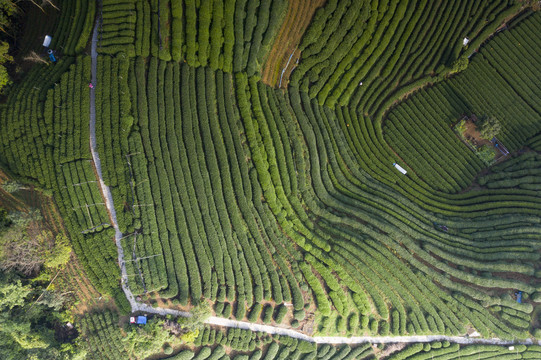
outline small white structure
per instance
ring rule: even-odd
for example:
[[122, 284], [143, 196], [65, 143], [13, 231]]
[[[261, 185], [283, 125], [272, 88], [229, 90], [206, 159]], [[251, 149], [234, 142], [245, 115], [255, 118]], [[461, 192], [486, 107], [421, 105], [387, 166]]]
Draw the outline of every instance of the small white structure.
[[399, 171], [403, 174], [405, 175], [407, 172], [406, 170], [396, 163], [393, 163], [393, 166]]
[[509, 346], [508, 350], [509, 349], [511, 351], [512, 351], [516, 348], [513, 346]]
[[44, 47], [48, 47], [50, 45], [52, 38], [51, 36], [47, 35], [46, 35], [44, 39], [43, 44]]
[[463, 40], [463, 46], [466, 46], [470, 41], [471, 40], [467, 37], [466, 36]]

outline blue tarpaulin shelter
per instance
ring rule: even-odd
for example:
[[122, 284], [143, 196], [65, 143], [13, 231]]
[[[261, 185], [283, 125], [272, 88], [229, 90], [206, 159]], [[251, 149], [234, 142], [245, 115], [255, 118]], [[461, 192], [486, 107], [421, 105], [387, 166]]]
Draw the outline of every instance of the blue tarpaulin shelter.
[[146, 324], [147, 322], [147, 317], [145, 316], [138, 316], [137, 319], [137, 324]]

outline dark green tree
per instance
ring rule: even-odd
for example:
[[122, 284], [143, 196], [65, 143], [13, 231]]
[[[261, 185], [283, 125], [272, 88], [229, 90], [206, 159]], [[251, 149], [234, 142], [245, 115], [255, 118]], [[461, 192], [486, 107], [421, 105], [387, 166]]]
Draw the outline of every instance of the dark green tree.
[[477, 124], [477, 128], [480, 133], [481, 137], [485, 139], [491, 139], [498, 134], [501, 129], [501, 124], [496, 118], [485, 116], [478, 120]]
[[8, 29], [11, 22], [11, 18], [18, 10], [17, 6], [13, 0], [0, 0], [0, 32], [6, 33]]
[[145, 327], [132, 327], [127, 331], [126, 336], [122, 338], [125, 348], [130, 355], [130, 359], [144, 359], [161, 351], [164, 344], [179, 345], [179, 340], [166, 329], [164, 327], [164, 320], [158, 319], [151, 319]]
[[7, 228], [11, 223], [11, 221], [8, 215], [8, 213], [6, 209], [0, 207], [0, 231], [2, 231], [2, 229]]
[[[10, 26], [12, 17], [17, 11], [18, 9], [14, 1], [10, 0], [0, 0], [0, 34], [8, 34], [8, 30]], [[7, 70], [5, 66], [6, 63], [13, 61], [13, 58], [9, 54], [9, 43], [0, 40], [0, 94], [4, 87], [10, 83], [10, 78]]]
[[[47, 291], [43, 296], [41, 285], [37, 282], [29, 283], [27, 279], [21, 278], [16, 274], [0, 271], [0, 359], [12, 359], [16, 360], [23, 359], [84, 359], [84, 349], [69, 342], [61, 343], [55, 339], [54, 325], [64, 321], [61, 309], [63, 301], [62, 295]], [[42, 295], [36, 303], [35, 298], [40, 292]]]
[[27, 350], [42, 349], [47, 348], [53, 340], [53, 334], [51, 329], [41, 328], [34, 326], [35, 322], [39, 316], [36, 316], [40, 309], [38, 308], [34, 311], [28, 311], [30, 304], [28, 300], [33, 290], [30, 285], [24, 285], [20, 280], [16, 280], [4, 273], [0, 273], [0, 358], [5, 359], [22, 359]]
[[469, 64], [469, 60], [467, 57], [463, 56], [453, 62], [452, 67], [451, 73], [455, 73], [463, 71], [467, 68]]

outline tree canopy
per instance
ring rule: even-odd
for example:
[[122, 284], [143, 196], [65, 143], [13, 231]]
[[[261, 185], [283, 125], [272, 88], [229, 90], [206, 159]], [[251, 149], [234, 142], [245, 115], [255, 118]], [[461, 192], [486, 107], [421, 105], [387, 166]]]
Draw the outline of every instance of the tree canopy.
[[2, 32], [6, 32], [8, 27], [9, 27], [11, 21], [11, 17], [16, 13], [18, 8], [17, 7], [14, 1], [10, 0], [0, 0], [0, 31]]
[[6, 272], [0, 269], [0, 359], [74, 359], [81, 350], [69, 342], [62, 343], [55, 338], [55, 326], [66, 321], [64, 311], [65, 295], [58, 292], [45, 290], [45, 285], [36, 278], [32, 279], [24, 278], [13, 272]]
[[481, 118], [478, 122], [477, 128], [480, 133], [481, 137], [485, 139], [491, 139], [498, 134], [501, 129], [501, 125], [499, 121], [495, 118], [486, 116], [486, 117]]
[[78, 353], [70, 342], [62, 343], [55, 339], [55, 327], [59, 324], [65, 323], [65, 294], [50, 287], [56, 275], [69, 261], [72, 251], [67, 237], [62, 233], [54, 234], [46, 227], [39, 210], [31, 208], [11, 213], [0, 207], [0, 359], [71, 359]]
[[166, 343], [178, 345], [180, 341], [167, 330], [163, 328], [164, 320], [156, 319], [151, 319], [145, 327], [131, 327], [124, 338], [122, 339], [127, 350], [130, 355], [130, 358], [137, 359], [143, 359], [156, 353], [160, 352], [165, 342]]
[[6, 209], [0, 207], [0, 230], [1, 232], [3, 228], [5, 228], [11, 224], [11, 221], [8, 215], [8, 213]]
[[[8, 29], [10, 26], [12, 16], [17, 12], [17, 7], [13, 1], [9, 0], [0, 0], [0, 34], [2, 33], [7, 34]], [[9, 43], [5, 41], [0, 41], [0, 94], [5, 86], [9, 84], [10, 80], [8, 72], [5, 66], [6, 63], [13, 61], [13, 58], [9, 54]]]
[[36, 292], [36, 288], [20, 279], [15, 275], [0, 271], [0, 359], [28, 359], [40, 352], [40, 358], [48, 358], [46, 354], [59, 345], [54, 338], [53, 323], [58, 320], [59, 313], [52, 311], [47, 305], [40, 305], [32, 306], [32, 297]]

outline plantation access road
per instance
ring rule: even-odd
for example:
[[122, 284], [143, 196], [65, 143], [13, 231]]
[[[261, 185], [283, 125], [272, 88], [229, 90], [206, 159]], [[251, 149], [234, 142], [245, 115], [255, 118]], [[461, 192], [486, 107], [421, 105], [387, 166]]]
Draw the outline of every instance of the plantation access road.
[[121, 270], [121, 284], [124, 292], [130, 304], [133, 311], [137, 311], [137, 303], [132, 293], [128, 287], [128, 280], [123, 251], [121, 243], [122, 234], [119, 229], [116, 217], [116, 213], [111, 192], [109, 188], [104, 182], [102, 177], [101, 162], [97, 150], [95, 121], [96, 123], [95, 102], [95, 93], [96, 89], [99, 85], [97, 81], [97, 57], [98, 29], [101, 19], [98, 15], [93, 31], [91, 43], [91, 84], [93, 85], [90, 89], [90, 142], [91, 152], [95, 168], [97, 174], [102, 195], [105, 199], [105, 204], [110, 216], [110, 219], [115, 230], [115, 240], [118, 251], [118, 259]]
[[[270, 334], [283, 335], [298, 339], [321, 344], [347, 344], [376, 343], [422, 343], [436, 341], [446, 341], [462, 344], [483, 344], [506, 345], [519, 343], [529, 345], [535, 343], [530, 339], [523, 341], [512, 341], [495, 338], [490, 339], [435, 335], [401, 336], [368, 336], [346, 337], [322, 337], [318, 336], [312, 337], [297, 331], [283, 327], [257, 324], [211, 316], [204, 323], [211, 325], [242, 329]], [[145, 312], [164, 316], [169, 315], [187, 317], [192, 316], [187, 312], [150, 306], [137, 301], [128, 286], [128, 279], [121, 242], [123, 235], [118, 226], [112, 195], [110, 189], [103, 181], [101, 167], [101, 162], [97, 151], [96, 138], [95, 90], [100, 85], [97, 81], [97, 57], [98, 29], [100, 21], [99, 15], [92, 33], [91, 58], [92, 88], [90, 88], [90, 147], [100, 187], [115, 233], [115, 241], [118, 251], [118, 260], [121, 271], [121, 286], [130, 304], [132, 312]], [[540, 340], [537, 344], [541, 345]]]

